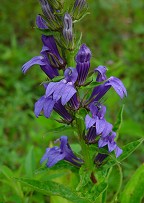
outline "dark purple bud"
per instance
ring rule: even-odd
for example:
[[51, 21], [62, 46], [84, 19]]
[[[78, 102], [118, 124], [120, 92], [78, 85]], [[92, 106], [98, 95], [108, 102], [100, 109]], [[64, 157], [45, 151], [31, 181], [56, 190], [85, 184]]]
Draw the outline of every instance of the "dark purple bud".
[[79, 108], [80, 104], [80, 102], [77, 96], [77, 94], [74, 94], [72, 98], [70, 99], [69, 103], [72, 109], [77, 110]]
[[94, 162], [95, 162], [97, 166], [98, 164], [98, 166], [102, 164], [102, 163], [108, 156], [109, 155], [105, 154], [98, 153], [98, 154], [95, 158]]
[[73, 14], [75, 19], [79, 19], [80, 18], [84, 15], [87, 10], [88, 7], [87, 4], [86, 0], [75, 0], [74, 6], [73, 9]]
[[64, 26], [63, 31], [63, 35], [65, 39], [68, 43], [72, 42], [73, 38], [73, 28], [71, 27], [73, 27], [72, 23], [72, 19], [70, 15], [67, 13], [64, 15], [64, 21], [63, 19]]
[[89, 143], [94, 143], [97, 136], [95, 126], [91, 126], [93, 127], [90, 127], [87, 134], [85, 138], [88, 144]]
[[54, 21], [55, 21], [55, 17], [53, 13], [52, 14], [52, 10], [48, 2], [46, 1], [48, 0], [39, 0], [42, 8], [43, 14], [49, 19], [47, 20]]
[[74, 4], [74, 8], [76, 9], [77, 7], [80, 11], [86, 4], [86, 0], [76, 0]]
[[75, 59], [77, 64], [76, 67], [78, 74], [78, 80], [77, 80], [79, 85], [83, 85], [85, 81], [88, 74], [88, 73], [90, 66], [91, 51], [90, 50], [84, 43], [80, 48], [77, 54]]
[[76, 157], [71, 148], [68, 142], [68, 138], [66, 136], [62, 136], [59, 140], [61, 144], [60, 143], [60, 147], [56, 147], [56, 146], [52, 148], [48, 148], [47, 147], [46, 152], [42, 158], [41, 161], [42, 164], [46, 159], [47, 163], [47, 167], [49, 167], [49, 168], [53, 166], [57, 163], [62, 160], [65, 160], [73, 164], [78, 167], [80, 167], [83, 163], [83, 162], [80, 158]]
[[46, 22], [40, 15], [37, 15], [36, 20], [36, 24], [38, 28], [43, 29], [48, 29], [48, 25], [47, 27]]
[[100, 66], [102, 65], [98, 66], [99, 67], [95, 69], [95, 72], [99, 72], [98, 73], [96, 80], [97, 82], [101, 82], [107, 79], [106, 75], [105, 74], [107, 70], [108, 69], [104, 66]]

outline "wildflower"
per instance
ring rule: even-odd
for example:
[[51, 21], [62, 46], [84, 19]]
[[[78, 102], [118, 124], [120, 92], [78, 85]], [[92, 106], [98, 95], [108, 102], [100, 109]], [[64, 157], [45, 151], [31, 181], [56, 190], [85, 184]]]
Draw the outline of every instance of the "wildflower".
[[[42, 39], [42, 41], [44, 45], [41, 51], [41, 56], [38, 56], [34, 57], [29, 61], [22, 66], [22, 72], [25, 73], [34, 65], [38, 64], [45, 73], [50, 79], [54, 78], [54, 77], [59, 75], [57, 68], [64, 66], [64, 60], [61, 58], [56, 45], [54, 38], [51, 36], [44, 36], [43, 34]], [[51, 62], [50, 59], [48, 57], [49, 55], [51, 58]]]
[[[105, 122], [104, 116], [106, 111], [106, 107], [102, 105], [103, 106], [99, 105], [95, 106], [93, 102], [90, 106], [90, 110], [92, 114], [92, 118], [88, 115], [86, 115], [85, 119], [86, 129], [90, 129], [86, 137], [86, 140], [87, 138], [88, 142], [91, 142], [95, 140], [96, 136], [100, 135], [103, 131], [104, 130], [106, 121]], [[95, 128], [95, 133], [94, 131]]]
[[65, 66], [65, 62], [60, 55], [56, 44], [55, 40], [53, 36], [48, 36], [42, 35], [42, 41], [44, 46], [43, 47], [43, 51], [42, 53], [46, 54], [44, 53], [48, 54], [48, 56], [52, 59], [50, 60], [52, 65], [57, 68], [61, 68], [61, 67]]
[[60, 143], [60, 147], [54, 146], [56, 147], [51, 148], [47, 148], [46, 151], [46, 152], [42, 158], [41, 161], [42, 164], [46, 159], [47, 161], [47, 167], [49, 167], [49, 168], [53, 166], [58, 162], [62, 160], [65, 160], [75, 165], [76, 166], [80, 167], [83, 162], [81, 159], [75, 156], [68, 142], [68, 138], [65, 136], [61, 136], [61, 138], [59, 140], [61, 144]]
[[[60, 100], [58, 101], [53, 100], [53, 98], [51, 96], [47, 97], [45, 95], [38, 99], [39, 100], [35, 103], [34, 112], [37, 118], [40, 114], [42, 110], [43, 112], [45, 117], [48, 118], [49, 118], [53, 110], [57, 112], [64, 120], [65, 118], [65, 121], [70, 122], [72, 121], [72, 117], [71, 116], [65, 108], [61, 103]], [[46, 89], [48, 85], [46, 84], [44, 84], [45, 89]]]
[[49, 97], [42, 96], [35, 104], [34, 112], [37, 118], [42, 110], [43, 110], [44, 114], [45, 117], [48, 118], [49, 118], [54, 107], [55, 101], [51, 99], [53, 98]]
[[121, 99], [125, 96], [127, 96], [127, 92], [126, 89], [120, 79], [117, 78], [112, 76], [113, 77], [109, 77], [111, 78], [107, 79], [105, 83], [97, 86], [95, 87], [91, 95], [90, 100], [95, 101], [99, 101], [106, 93], [112, 86], [116, 92], [120, 97]]
[[98, 66], [94, 71], [99, 73], [98, 74], [96, 80], [97, 82], [101, 82], [107, 79], [107, 78], [105, 74], [107, 70], [108, 69], [104, 66], [100, 66], [102, 65]]
[[108, 147], [108, 151], [110, 152], [115, 151], [116, 157], [119, 157], [121, 155], [122, 151], [123, 150], [119, 148], [114, 140], [116, 136], [116, 133], [114, 132], [112, 132], [105, 137], [101, 136], [100, 141], [99, 139], [98, 144], [99, 148], [101, 148], [107, 145]]
[[84, 44], [80, 47], [80, 48], [77, 54], [75, 59], [77, 64], [76, 67], [78, 74], [78, 78], [77, 80], [79, 85], [83, 85], [85, 81], [88, 74], [89, 69], [90, 65], [91, 52], [89, 48]]
[[53, 100], [58, 101], [60, 98], [61, 100], [61, 104], [64, 105], [71, 99], [76, 92], [76, 89], [74, 87], [74, 83], [76, 82], [77, 78], [77, 72], [75, 68], [70, 68], [70, 67], [66, 69], [64, 73], [65, 77], [64, 79], [59, 82], [50, 82], [48, 86], [47, 85], [46, 93], [46, 97], [49, 97], [51, 94], [53, 98]]

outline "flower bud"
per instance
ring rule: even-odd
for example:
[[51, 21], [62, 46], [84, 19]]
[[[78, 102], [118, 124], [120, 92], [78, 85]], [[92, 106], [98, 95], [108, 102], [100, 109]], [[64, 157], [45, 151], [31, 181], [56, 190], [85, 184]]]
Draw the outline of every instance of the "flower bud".
[[63, 20], [64, 26], [63, 31], [63, 35], [68, 44], [72, 42], [73, 38], [72, 25], [72, 18], [71, 17], [67, 12], [64, 17], [64, 22]]
[[87, 10], [88, 6], [87, 8], [87, 4], [86, 0], [76, 0], [74, 4], [73, 11], [74, 18], [77, 19], [81, 18]]
[[48, 2], [46, 1], [48, 0], [39, 0], [42, 8], [43, 13], [50, 21], [54, 21], [55, 19], [55, 17], [53, 13], [52, 14], [52, 10]]
[[88, 74], [89, 69], [90, 65], [91, 52], [89, 48], [84, 44], [80, 47], [80, 48], [77, 54], [75, 59], [77, 63], [76, 67], [78, 74], [78, 83], [79, 85], [83, 85], [85, 81]]
[[59, 0], [48, 0], [48, 2], [52, 7], [53, 8], [57, 10], [61, 9], [62, 6]]

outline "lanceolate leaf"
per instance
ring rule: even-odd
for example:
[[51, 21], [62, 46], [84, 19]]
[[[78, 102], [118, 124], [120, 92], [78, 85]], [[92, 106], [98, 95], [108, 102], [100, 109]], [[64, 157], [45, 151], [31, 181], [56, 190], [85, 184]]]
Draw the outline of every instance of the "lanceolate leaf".
[[94, 185], [91, 192], [93, 193], [93, 201], [94, 203], [96, 199], [106, 190], [108, 186], [106, 182], [102, 182], [99, 184]]
[[108, 163], [103, 167], [105, 168], [109, 168], [115, 165], [116, 164], [118, 163], [116, 162], [121, 162], [129, 156], [141, 145], [144, 140], [144, 139], [139, 139], [139, 140], [132, 142], [126, 145], [121, 149], [123, 149], [123, 153], [121, 154], [119, 158], [114, 160], [114, 159], [109, 160]]
[[60, 196], [69, 200], [75, 203], [90, 203], [92, 202], [84, 197], [80, 197], [79, 194], [67, 187], [58, 183], [57, 183], [50, 181], [46, 181], [42, 182], [37, 180], [18, 178], [13, 178], [16, 180], [30, 187], [34, 190], [36, 190], [45, 194], [48, 195]]
[[125, 187], [124, 190], [121, 195], [121, 201], [119, 202], [124, 203], [139, 203], [143, 202], [141, 201], [144, 196], [144, 164], [142, 164], [131, 178]]

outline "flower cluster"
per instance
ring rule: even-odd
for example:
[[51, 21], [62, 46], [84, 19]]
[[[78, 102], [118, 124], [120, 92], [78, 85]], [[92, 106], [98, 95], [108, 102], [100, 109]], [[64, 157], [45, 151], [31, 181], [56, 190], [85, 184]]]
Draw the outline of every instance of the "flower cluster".
[[[41, 38], [43, 45], [40, 55], [33, 58], [22, 66], [22, 70], [24, 74], [35, 64], [39, 65], [41, 69], [48, 77], [48, 81], [44, 83], [45, 93], [35, 104], [34, 111], [37, 118], [43, 113], [46, 118], [50, 117], [53, 111], [57, 112], [61, 118], [60, 122], [74, 126], [76, 122], [76, 115], [81, 109], [85, 109], [87, 113], [83, 119], [85, 122], [85, 127], [83, 139], [86, 145], [90, 145], [93, 144], [98, 146], [98, 148], [104, 148], [107, 150], [107, 154], [102, 154], [98, 153], [93, 159], [93, 163], [101, 163], [113, 150], [118, 158], [122, 152], [122, 151], [117, 145], [115, 140], [116, 134], [113, 130], [113, 125], [106, 121], [105, 117], [106, 111], [106, 106], [103, 105], [101, 100], [112, 87], [122, 100], [123, 96], [127, 96], [127, 92], [121, 80], [115, 77], [107, 78], [106, 74], [107, 68], [101, 65], [94, 69], [93, 74], [95, 77], [95, 81], [86, 82], [89, 77], [90, 69], [91, 51], [84, 43], [80, 46], [74, 59], [75, 61], [75, 67], [70, 67], [68, 63], [66, 55], [63, 48], [53, 34], [47, 36], [43, 34]], [[62, 6], [59, 0], [55, 0], [53, 4], [52, 1], [40, 0], [44, 16], [38, 15], [36, 19], [37, 27], [42, 30], [49, 30], [47, 31], [55, 30], [59, 31], [68, 47], [72, 43], [74, 42], [73, 25], [73, 21], [81, 16], [84, 10], [87, 8], [86, 1], [76, 0], [73, 9], [72, 14], [67, 12], [64, 13], [63, 18], [61, 12]], [[41, 163], [46, 160], [48, 167], [51, 167], [61, 160], [65, 160], [78, 167], [79, 167], [86, 162], [74, 154], [68, 142], [68, 138], [65, 136], [61, 136], [60, 141], [60, 147], [47, 148], [46, 152], [41, 160]], [[96, 87], [92, 88], [91, 93], [84, 95], [85, 88], [93, 82], [97, 83]]]

